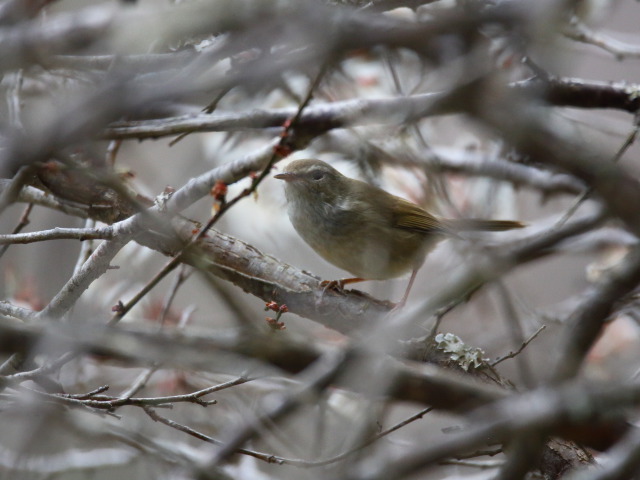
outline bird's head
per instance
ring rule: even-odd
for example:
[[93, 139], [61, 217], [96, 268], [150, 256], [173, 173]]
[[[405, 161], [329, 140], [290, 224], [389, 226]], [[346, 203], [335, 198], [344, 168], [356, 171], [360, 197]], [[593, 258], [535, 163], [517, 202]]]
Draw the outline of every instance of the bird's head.
[[313, 159], [305, 159], [291, 161], [282, 173], [275, 175], [274, 178], [286, 181], [286, 194], [289, 201], [300, 201], [304, 199], [333, 203], [337, 199], [342, 197], [347, 193], [349, 179], [343, 175], [330, 165], [322, 161]]

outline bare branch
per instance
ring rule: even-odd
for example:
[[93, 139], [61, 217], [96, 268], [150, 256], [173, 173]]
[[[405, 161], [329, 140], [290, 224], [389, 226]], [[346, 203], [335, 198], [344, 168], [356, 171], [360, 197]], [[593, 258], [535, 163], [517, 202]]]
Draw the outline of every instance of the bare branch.
[[494, 367], [505, 360], [513, 358], [520, 354], [546, 327], [545, 325], [541, 325], [530, 337], [526, 339], [516, 351], [512, 352], [500, 357], [492, 362], [490, 366]]
[[111, 227], [97, 228], [63, 228], [57, 227], [50, 230], [20, 234], [18, 233], [6, 235], [0, 235], [0, 244], [25, 244], [57, 239], [74, 239], [82, 241], [93, 239], [113, 239], [113, 231]]
[[[353, 126], [385, 124], [398, 125], [430, 116], [465, 112], [463, 104], [438, 103], [446, 97], [446, 93], [427, 93], [389, 99], [358, 99], [311, 106], [304, 111], [300, 119], [300, 126], [306, 133], [318, 135], [332, 129]], [[179, 135], [184, 133], [274, 128], [280, 126], [297, 111], [293, 108], [269, 110], [254, 110], [242, 113], [222, 112], [152, 120], [121, 122], [110, 125], [102, 135], [109, 139], [140, 139]], [[640, 85], [591, 81], [568, 78], [552, 78], [547, 81], [529, 80], [512, 84], [509, 89], [527, 95], [539, 96], [553, 106], [595, 109], [599, 108], [618, 109], [631, 113], [636, 112], [640, 107]]]
[[640, 57], [640, 46], [622, 42], [610, 36], [593, 31], [584, 24], [576, 20], [564, 31], [564, 35], [568, 38], [575, 41], [595, 46], [611, 54], [618, 60], [631, 59]]
[[[50, 348], [66, 351], [81, 351], [131, 360], [145, 364], [157, 362], [178, 367], [209, 371], [236, 372], [241, 375], [249, 369], [255, 374], [272, 374], [276, 368], [292, 373], [299, 373], [321, 357], [322, 349], [317, 349], [307, 341], [300, 342], [275, 336], [251, 336], [236, 334], [221, 335], [217, 337], [165, 333], [146, 330], [127, 330], [85, 325], [68, 326], [63, 324], [57, 324], [51, 329], [2, 320], [0, 324], [1, 337], [0, 350], [7, 352], [28, 352], [45, 334]], [[437, 408], [452, 410], [464, 409], [470, 405], [478, 405], [503, 397], [505, 392], [448, 370], [428, 365], [409, 363], [403, 364], [390, 360], [386, 365], [397, 379], [388, 395], [396, 398], [425, 403]], [[4, 381], [10, 384], [30, 379], [27, 371], [5, 377]], [[236, 356], [230, 354], [242, 355], [267, 362], [271, 367], [260, 362], [238, 362]], [[374, 352], [363, 352], [364, 358], [372, 355], [371, 359], [379, 358], [381, 354]]]

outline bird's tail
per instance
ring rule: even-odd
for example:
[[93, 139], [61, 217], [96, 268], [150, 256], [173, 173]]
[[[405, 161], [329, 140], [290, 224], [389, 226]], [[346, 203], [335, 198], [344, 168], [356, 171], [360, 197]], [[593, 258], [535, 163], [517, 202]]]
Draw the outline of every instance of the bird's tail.
[[455, 220], [447, 220], [447, 227], [455, 232], [456, 231], [460, 232], [467, 231], [490, 231], [495, 232], [523, 228], [527, 225], [518, 221], [504, 220], [493, 220], [471, 219], [457, 219]]

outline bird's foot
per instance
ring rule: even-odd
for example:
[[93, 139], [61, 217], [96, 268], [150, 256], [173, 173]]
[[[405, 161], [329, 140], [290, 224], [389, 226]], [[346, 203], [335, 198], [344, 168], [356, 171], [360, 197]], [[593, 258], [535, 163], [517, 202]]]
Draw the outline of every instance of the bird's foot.
[[337, 292], [341, 292], [344, 288], [344, 284], [339, 280], [333, 280], [331, 281], [325, 280], [320, 283], [321, 288], [322, 286], [322, 290], [323, 296], [328, 290], [333, 290]]
[[328, 281], [326, 280], [321, 282], [320, 285], [323, 289], [323, 293], [325, 293], [329, 290], [334, 290], [337, 292], [341, 292], [344, 290], [344, 286], [351, 283], [355, 283], [365, 281], [365, 279], [356, 277], [357, 278], [348, 278], [336, 280]]
[[342, 294], [344, 293], [344, 286], [351, 283], [355, 283], [365, 281], [365, 279], [359, 278], [346, 278], [344, 279], [334, 280], [330, 281], [326, 280], [321, 282], [320, 285], [322, 287], [322, 291], [320, 296], [318, 299], [317, 304], [320, 304], [323, 300], [325, 295], [329, 290], [333, 290], [337, 293]]

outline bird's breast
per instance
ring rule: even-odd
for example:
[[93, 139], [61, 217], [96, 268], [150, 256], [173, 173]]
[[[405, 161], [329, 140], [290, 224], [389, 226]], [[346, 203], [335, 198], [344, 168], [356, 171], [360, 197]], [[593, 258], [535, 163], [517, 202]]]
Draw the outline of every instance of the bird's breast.
[[391, 228], [379, 215], [372, 215], [364, 208], [347, 208], [348, 204], [334, 205], [324, 202], [316, 202], [315, 206], [304, 202], [289, 202], [289, 216], [294, 227], [301, 237], [323, 258], [334, 265], [358, 277], [375, 280], [398, 277], [419, 266], [428, 252], [432, 247], [424, 236], [418, 233]]

